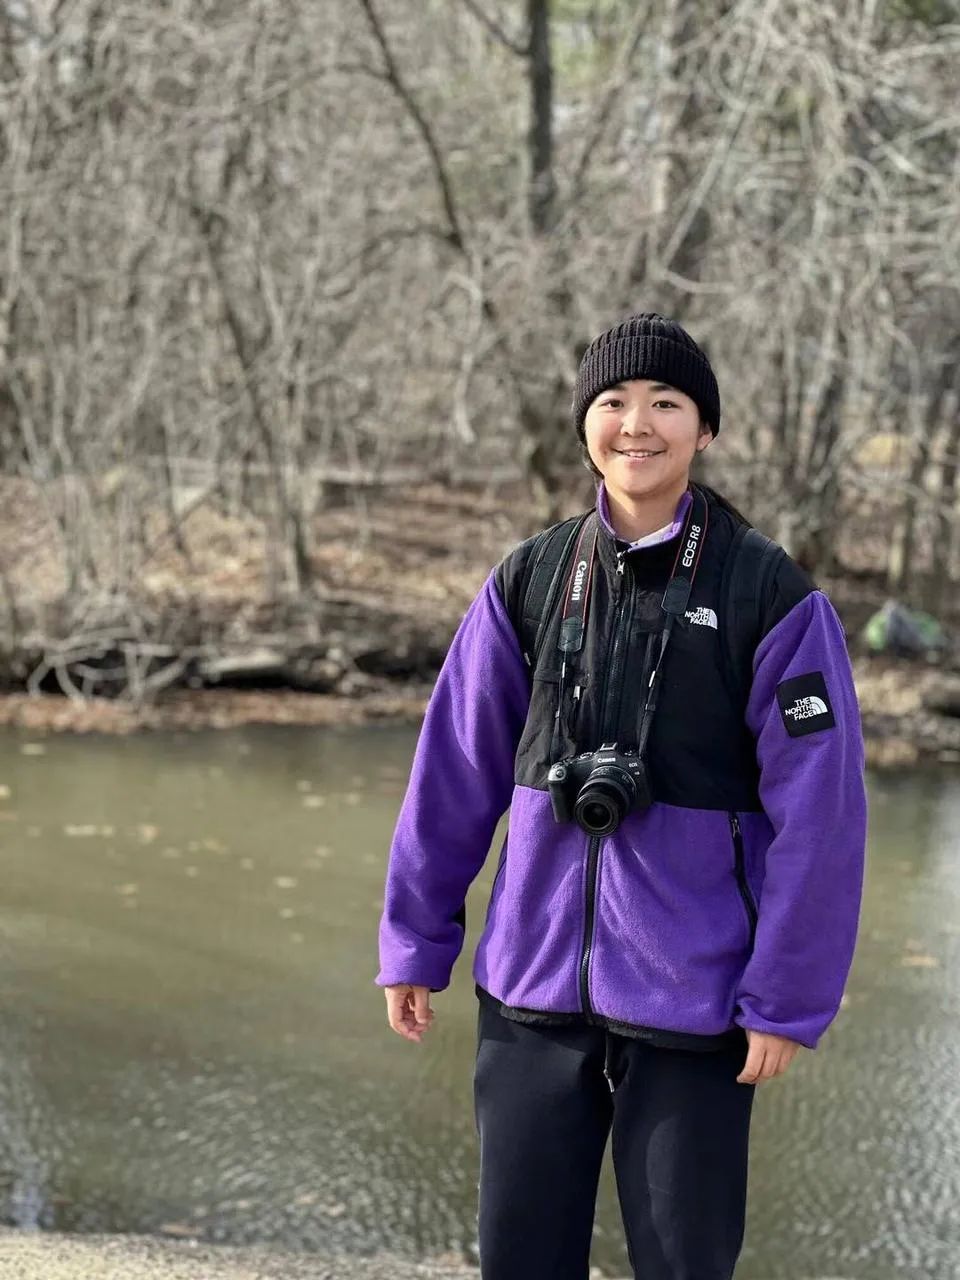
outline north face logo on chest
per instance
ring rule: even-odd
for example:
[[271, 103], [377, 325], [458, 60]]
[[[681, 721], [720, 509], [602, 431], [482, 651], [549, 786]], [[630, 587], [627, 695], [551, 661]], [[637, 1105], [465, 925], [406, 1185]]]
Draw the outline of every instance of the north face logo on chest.
[[717, 616], [715, 611], [708, 607], [702, 606], [695, 609], [687, 610], [684, 616], [691, 624], [711, 627], [716, 630], [718, 626]]

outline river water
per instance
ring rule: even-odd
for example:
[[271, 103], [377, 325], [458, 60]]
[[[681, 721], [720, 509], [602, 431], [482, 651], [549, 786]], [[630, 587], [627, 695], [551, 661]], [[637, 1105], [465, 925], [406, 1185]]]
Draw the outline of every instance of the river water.
[[[477, 1011], [470, 969], [496, 860], [493, 854], [467, 897], [468, 939], [449, 989], [432, 997], [436, 1024], [418, 1047], [389, 1031], [375, 974], [386, 853], [416, 737], [412, 728], [344, 729], [252, 728], [128, 737], [0, 733], [0, 829], [4, 871], [0, 910], [0, 1212], [5, 1223], [26, 1228], [192, 1234], [214, 1242], [272, 1241], [296, 1249], [392, 1250], [415, 1258], [449, 1252], [475, 1262], [476, 1134], [471, 1106]], [[802, 1051], [785, 1077], [758, 1087], [753, 1119], [747, 1235], [737, 1280], [958, 1280], [960, 1271], [960, 786], [957, 775], [871, 776], [871, 843], [860, 940], [844, 1006], [815, 1053]], [[592, 1262], [608, 1276], [629, 1274], [608, 1150], [601, 1186]]]

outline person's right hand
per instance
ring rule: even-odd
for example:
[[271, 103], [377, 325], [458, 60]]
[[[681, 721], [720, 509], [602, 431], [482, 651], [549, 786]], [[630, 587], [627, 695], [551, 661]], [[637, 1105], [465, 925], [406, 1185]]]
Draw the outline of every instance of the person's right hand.
[[434, 1013], [429, 1004], [430, 987], [408, 984], [397, 984], [384, 988], [387, 1005], [389, 1026], [405, 1039], [420, 1042], [423, 1034], [432, 1024]]

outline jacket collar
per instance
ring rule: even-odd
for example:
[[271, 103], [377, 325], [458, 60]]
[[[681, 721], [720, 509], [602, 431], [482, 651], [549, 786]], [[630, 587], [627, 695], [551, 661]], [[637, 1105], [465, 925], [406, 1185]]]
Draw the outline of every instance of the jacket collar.
[[619, 538], [610, 522], [608, 498], [603, 480], [599, 480], [597, 491], [596, 508], [598, 520], [598, 554], [606, 567], [615, 569], [617, 552], [626, 548], [628, 553], [658, 546], [677, 538], [682, 530], [692, 498], [692, 492], [689, 486], [679, 499], [672, 522], [668, 526], [629, 543]]

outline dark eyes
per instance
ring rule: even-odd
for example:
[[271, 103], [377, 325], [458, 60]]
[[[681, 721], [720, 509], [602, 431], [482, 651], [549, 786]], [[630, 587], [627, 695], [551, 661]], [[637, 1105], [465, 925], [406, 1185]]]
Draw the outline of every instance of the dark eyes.
[[[601, 406], [614, 405], [622, 405], [623, 401], [616, 397], [608, 397], [600, 402]], [[679, 407], [676, 403], [665, 399], [661, 399], [654, 403], [655, 407], [658, 405], [666, 405], [672, 407]]]

